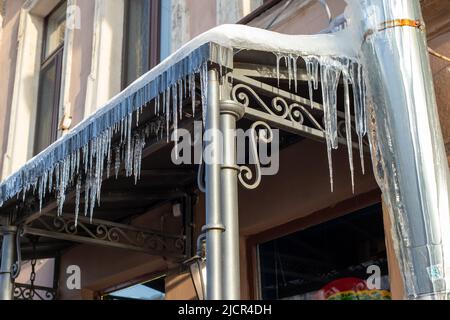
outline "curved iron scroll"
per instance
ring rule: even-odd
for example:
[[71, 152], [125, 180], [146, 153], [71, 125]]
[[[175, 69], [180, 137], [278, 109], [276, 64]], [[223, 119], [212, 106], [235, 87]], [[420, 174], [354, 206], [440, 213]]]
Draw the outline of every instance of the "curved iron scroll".
[[43, 215], [26, 228], [26, 233], [53, 237], [64, 240], [103, 245], [150, 253], [156, 255], [184, 258], [186, 237], [183, 235], [172, 235], [127, 225], [115, 223], [108, 221], [95, 219], [91, 222], [86, 218], [80, 216], [76, 224], [74, 217], [65, 215], [59, 216]]
[[[253, 173], [249, 166], [245, 165], [240, 166], [240, 171], [238, 177], [241, 184], [246, 188], [251, 190], [255, 189], [260, 185], [262, 176], [261, 173], [261, 167], [257, 144], [258, 143], [258, 139], [262, 142], [268, 144], [272, 143], [274, 135], [271, 127], [266, 123], [262, 121], [257, 121], [251, 126], [250, 131], [250, 146], [251, 160], [253, 160], [255, 167], [255, 173]], [[266, 130], [259, 131], [259, 136], [257, 133], [257, 127], [262, 127]], [[262, 133], [266, 132], [266, 134]]]
[[57, 293], [56, 289], [47, 287], [37, 286], [36, 285], [32, 286], [27, 284], [23, 284], [15, 283], [14, 286], [14, 299], [17, 300], [56, 300]]
[[287, 99], [277, 96], [272, 98], [270, 106], [265, 103], [258, 93], [249, 86], [244, 84], [236, 84], [233, 88], [231, 94], [233, 100], [241, 104], [245, 107], [251, 107], [250, 104], [251, 98], [267, 113], [273, 116], [292, 121], [298, 124], [305, 124], [305, 117], [310, 121], [312, 126], [320, 131], [324, 131], [324, 126], [320, 124], [318, 120], [314, 117], [312, 113], [305, 108], [305, 106], [295, 102], [290, 104]]

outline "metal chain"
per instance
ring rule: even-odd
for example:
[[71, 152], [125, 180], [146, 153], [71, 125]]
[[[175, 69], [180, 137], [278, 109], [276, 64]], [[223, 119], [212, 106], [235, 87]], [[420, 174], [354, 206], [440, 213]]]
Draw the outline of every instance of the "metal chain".
[[36, 237], [31, 238], [31, 239], [33, 254], [32, 258], [30, 262], [31, 264], [30, 283], [30, 300], [34, 300], [33, 299], [35, 293], [34, 284], [36, 278], [36, 274], [35, 267], [37, 262], [36, 253], [36, 245], [38, 241], [38, 238]]

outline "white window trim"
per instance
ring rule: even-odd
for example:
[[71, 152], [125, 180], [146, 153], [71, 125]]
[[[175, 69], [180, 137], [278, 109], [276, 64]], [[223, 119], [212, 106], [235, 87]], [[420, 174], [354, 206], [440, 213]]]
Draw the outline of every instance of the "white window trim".
[[87, 86], [84, 116], [87, 117], [105, 104], [108, 100], [121, 91], [122, 67], [122, 53], [124, 26], [124, 0], [95, 0], [94, 28], [91, 67], [91, 71], [87, 81]]
[[[3, 179], [22, 166], [33, 154], [34, 144], [36, 113], [38, 98], [38, 92], [41, 62], [42, 47], [45, 17], [58, 5], [59, 0], [27, 0], [22, 7], [20, 14], [20, 18], [18, 36], [18, 50], [10, 119], [7, 148], [4, 158], [2, 174]], [[66, 64], [71, 60], [70, 56], [72, 50], [65, 50], [63, 60], [63, 76], [67, 71]], [[62, 81], [61, 92], [64, 100], [70, 81]], [[64, 113], [63, 106], [60, 102], [60, 118]], [[65, 39], [71, 36], [66, 29]]]

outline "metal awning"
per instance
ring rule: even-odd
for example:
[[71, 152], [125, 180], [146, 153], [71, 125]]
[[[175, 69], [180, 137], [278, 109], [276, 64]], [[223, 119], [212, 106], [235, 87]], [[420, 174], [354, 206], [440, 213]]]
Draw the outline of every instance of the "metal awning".
[[[191, 256], [192, 252], [191, 238], [193, 229], [187, 227], [192, 216], [193, 191], [197, 188], [196, 180], [203, 181], [202, 170], [194, 165], [177, 166], [171, 163], [170, 156], [172, 146], [169, 142], [169, 134], [182, 128], [192, 131], [195, 119], [208, 126], [208, 109], [219, 110], [216, 105], [210, 104], [212, 83], [218, 84], [221, 101], [228, 101], [230, 115], [235, 104], [241, 112], [239, 126], [246, 129], [262, 123], [282, 130], [282, 143], [296, 136], [326, 141], [326, 129], [323, 121], [324, 111], [320, 97], [309, 97], [310, 90], [321, 83], [312, 79], [321, 62], [318, 56], [309, 56], [306, 52], [304, 61], [297, 48], [289, 52], [269, 51], [270, 47], [259, 48], [237, 37], [229, 41], [230, 35], [218, 37], [219, 43], [210, 41], [203, 43], [210, 35], [185, 46], [161, 64], [141, 77], [105, 105], [31, 160], [0, 184], [0, 215], [13, 217], [9, 223], [19, 228], [18, 233], [50, 239], [36, 246], [39, 255], [44, 255], [76, 242], [134, 250], [181, 260]], [[178, 202], [183, 206], [184, 224], [172, 229], [172, 233], [143, 229], [128, 225], [131, 217], [168, 202]], [[352, 114], [346, 116], [343, 104], [339, 103], [337, 114], [339, 121], [339, 142], [359, 146], [346, 138], [347, 126], [355, 127]], [[258, 185], [261, 175], [258, 162], [249, 180], [250, 167], [241, 164], [240, 180], [245, 187], [254, 188]], [[336, 67], [347, 71], [351, 61], [346, 57], [327, 56], [325, 63], [334, 62]], [[28, 240], [23, 238], [24, 258], [33, 256]], [[208, 169], [206, 165], [206, 189], [210, 190]], [[236, 26], [219, 28], [227, 33]], [[217, 36], [218, 30], [213, 30], [211, 34]], [[246, 26], [238, 29], [248, 31]], [[339, 91], [344, 90], [341, 82]]]
[[[307, 36], [291, 36], [243, 26], [226, 25], [213, 29], [193, 40], [138, 80], [0, 184], [0, 215], [8, 216], [10, 225], [4, 228], [5, 257], [10, 261], [13, 236], [18, 229], [33, 234], [59, 237], [61, 232], [84, 230], [82, 236], [67, 240], [88, 242], [92, 228], [105, 224], [115, 228], [114, 222], [94, 221], [93, 211], [108, 187], [112, 199], [121, 199], [113, 190], [114, 178], [122, 175], [138, 182], [144, 170], [152, 170], [151, 164], [160, 160], [148, 155], [165, 149], [165, 165], [170, 153], [169, 134], [183, 128], [192, 129], [193, 120], [201, 120], [205, 134], [202, 145], [204, 151], [210, 150], [210, 159], [197, 167], [187, 167], [199, 173], [199, 188], [205, 191], [206, 225], [202, 228], [206, 236], [208, 299], [239, 298], [239, 231], [237, 209], [237, 189], [239, 181], [246, 188], [255, 188], [261, 180], [261, 168], [256, 149], [256, 141], [271, 142], [274, 127], [285, 133], [325, 141], [330, 167], [330, 182], [333, 187], [332, 152], [340, 144], [347, 144], [350, 168], [353, 174], [354, 147], [359, 148], [359, 157], [364, 158], [364, 136], [369, 133], [377, 177], [385, 195], [389, 197], [397, 233], [395, 237], [402, 251], [412, 255], [412, 264], [402, 264], [406, 278], [415, 283], [408, 288], [409, 297], [428, 296], [437, 297], [446, 292], [443, 251], [449, 249], [441, 244], [430, 246], [430, 234], [443, 236], [449, 217], [439, 212], [447, 205], [432, 195], [433, 183], [438, 181], [439, 191], [446, 191], [446, 175], [435, 175], [445, 161], [429, 162], [415, 149], [406, 149], [419, 140], [421, 146], [433, 146], [439, 157], [445, 154], [432, 124], [437, 122], [435, 114], [417, 110], [430, 118], [420, 127], [434, 133], [419, 137], [416, 118], [405, 120], [393, 111], [395, 102], [402, 101], [406, 115], [419, 108], [410, 102], [423, 98], [422, 91], [408, 90], [407, 85], [397, 88], [391, 79], [406, 83], [400, 64], [389, 64], [391, 46], [385, 53], [385, 20], [377, 21], [384, 29], [374, 30], [365, 8], [357, 0], [349, 0], [352, 26], [336, 33]], [[236, 163], [236, 137], [231, 132], [238, 126], [251, 127], [250, 148], [257, 160], [253, 171], [246, 164]], [[406, 13], [416, 25], [421, 19], [417, 1], [404, 0], [395, 9], [386, 4], [385, 19], [396, 19], [398, 14]], [[174, 236], [165, 234], [157, 236], [172, 241], [174, 248], [189, 256], [188, 234]], [[125, 241], [133, 232], [138, 239], [153, 239], [157, 232], [122, 226]], [[53, 219], [53, 225], [63, 229], [43, 231], [33, 225], [49, 218]], [[364, 64], [373, 73], [365, 74], [358, 54], [372, 59]], [[417, 34], [406, 34], [417, 43], [423, 40], [419, 30]], [[67, 219], [65, 203], [67, 199], [74, 213]], [[152, 195], [142, 193], [138, 198], [151, 203]], [[419, 248], [410, 248], [410, 239], [421, 241]], [[424, 79], [428, 73], [421, 63], [416, 63], [410, 67], [420, 66]], [[427, 221], [431, 217], [446, 223], [429, 225]], [[419, 228], [427, 230], [426, 236], [410, 232]], [[195, 186], [191, 175], [186, 181], [185, 188]], [[164, 244], [157, 254], [170, 255]], [[84, 214], [90, 218], [86, 223], [79, 206], [84, 202]], [[434, 204], [439, 200], [440, 206], [423, 207], [423, 203]], [[426, 100], [423, 105], [436, 109], [432, 102]], [[409, 31], [400, 30], [397, 41]], [[401, 131], [406, 122], [412, 130]], [[167, 199], [178, 190], [168, 190]], [[433, 93], [422, 83], [423, 92]], [[417, 166], [428, 169], [422, 172], [415, 171]], [[409, 261], [410, 257], [398, 254], [399, 258]], [[0, 281], [1, 286], [11, 286], [7, 281]], [[413, 151], [406, 155], [402, 153], [403, 149]], [[263, 128], [265, 135], [261, 135], [257, 128]], [[420, 201], [410, 201], [416, 194]], [[434, 279], [428, 275], [431, 267]], [[399, 45], [396, 49], [406, 55]], [[366, 97], [372, 98], [367, 106]], [[388, 75], [378, 74], [380, 69]], [[383, 144], [380, 137], [389, 142]], [[121, 196], [129, 197], [132, 192]]]

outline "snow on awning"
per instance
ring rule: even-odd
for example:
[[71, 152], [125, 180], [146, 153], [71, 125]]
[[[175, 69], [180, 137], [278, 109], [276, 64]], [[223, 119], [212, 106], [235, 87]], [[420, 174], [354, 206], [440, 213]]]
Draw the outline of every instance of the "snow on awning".
[[[152, 101], [157, 113], [165, 114], [167, 129], [170, 122], [176, 127], [181, 109], [182, 96], [191, 95], [195, 105], [196, 75], [199, 75], [202, 94], [203, 117], [206, 111], [206, 98], [208, 62], [229, 69], [233, 67], [233, 49], [271, 52], [276, 55], [278, 68], [284, 57], [288, 66], [300, 56], [304, 58], [311, 78], [318, 73], [318, 64], [324, 64], [336, 67], [324, 68], [325, 72], [322, 76], [333, 81], [343, 72], [348, 72], [348, 63], [346, 67], [340, 59], [357, 60], [357, 53], [349, 46], [345, 46], [347, 33], [341, 32], [330, 34], [298, 36], [281, 34], [265, 30], [239, 25], [221, 25], [195, 38], [150, 71], [145, 74], [113, 98], [96, 112], [73, 128], [66, 134], [28, 162], [16, 172], [5, 179], [0, 185], [0, 207], [7, 201], [22, 194], [24, 200], [30, 190], [39, 197], [40, 204], [47, 193], [54, 192], [58, 203], [58, 213], [62, 212], [66, 190], [69, 185], [76, 188], [76, 200], [78, 204], [81, 192], [85, 193], [86, 200], [90, 202], [89, 209], [91, 216], [95, 202], [98, 201], [104, 172], [108, 173], [115, 150], [115, 165], [124, 161], [127, 176], [139, 176], [142, 149], [151, 128], [132, 135], [131, 124], [133, 113], [137, 111], [137, 116], [148, 103]], [[111, 138], [120, 133], [121, 147], [112, 151]], [[82, 179], [85, 183], [85, 189], [81, 191]], [[329, 146], [329, 150], [335, 145], [333, 141]], [[317, 86], [318, 75], [314, 81]], [[328, 97], [333, 100], [334, 93]]]

